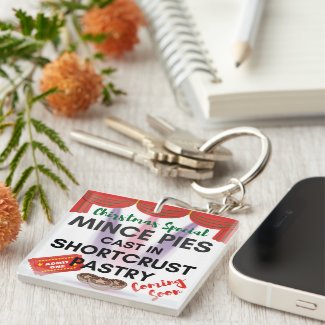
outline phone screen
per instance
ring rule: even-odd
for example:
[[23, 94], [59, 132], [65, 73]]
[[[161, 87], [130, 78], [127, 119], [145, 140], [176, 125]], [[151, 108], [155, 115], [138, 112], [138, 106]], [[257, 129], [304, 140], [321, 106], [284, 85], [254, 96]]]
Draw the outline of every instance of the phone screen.
[[264, 281], [325, 296], [325, 177], [316, 177], [303, 180], [295, 185], [235, 255], [233, 261], [234, 267], [240, 272], [246, 275]]

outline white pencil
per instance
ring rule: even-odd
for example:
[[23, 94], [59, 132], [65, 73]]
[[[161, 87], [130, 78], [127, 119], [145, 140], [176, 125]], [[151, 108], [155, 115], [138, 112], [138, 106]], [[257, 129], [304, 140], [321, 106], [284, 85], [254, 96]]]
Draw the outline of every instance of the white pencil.
[[243, 0], [243, 5], [239, 22], [235, 36], [234, 50], [234, 54], [235, 66], [238, 67], [245, 61], [252, 51], [255, 41], [261, 18], [265, 2], [265, 0]]

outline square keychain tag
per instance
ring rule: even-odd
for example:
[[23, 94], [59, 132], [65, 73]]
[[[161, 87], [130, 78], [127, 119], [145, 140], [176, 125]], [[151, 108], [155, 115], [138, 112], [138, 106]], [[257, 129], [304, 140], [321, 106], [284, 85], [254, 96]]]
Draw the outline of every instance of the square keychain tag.
[[157, 203], [93, 191], [88, 191], [60, 221], [45, 239], [41, 241], [19, 266], [18, 275], [19, 279], [25, 282], [90, 297], [156, 312], [175, 316], [179, 315], [217, 265], [226, 250], [238, 227], [238, 221], [233, 219], [192, 210], [165, 205], [160, 213], [153, 213]]

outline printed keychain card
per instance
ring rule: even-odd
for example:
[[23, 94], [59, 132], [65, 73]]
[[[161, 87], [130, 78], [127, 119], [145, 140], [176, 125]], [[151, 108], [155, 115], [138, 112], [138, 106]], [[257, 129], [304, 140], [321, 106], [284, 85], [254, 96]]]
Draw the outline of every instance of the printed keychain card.
[[187, 304], [214, 269], [225, 252], [229, 242], [237, 229], [238, 221], [232, 219], [177, 207], [165, 205], [160, 213], [153, 213], [157, 203], [92, 191], [88, 191], [62, 219], [54, 228], [50, 235], [37, 246], [19, 266], [18, 275], [22, 281], [64, 291], [171, 315], [179, 315]]

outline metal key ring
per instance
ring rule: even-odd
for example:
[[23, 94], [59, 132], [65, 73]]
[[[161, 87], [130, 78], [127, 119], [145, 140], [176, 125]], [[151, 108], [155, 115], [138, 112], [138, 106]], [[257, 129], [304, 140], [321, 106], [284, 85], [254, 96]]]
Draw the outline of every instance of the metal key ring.
[[[235, 137], [246, 135], [255, 136], [261, 140], [261, 151], [260, 155], [258, 159], [251, 169], [239, 179], [240, 183], [243, 185], [245, 185], [255, 178], [265, 167], [269, 159], [271, 152], [271, 145], [269, 139], [261, 132], [257, 129], [252, 127], [239, 127], [227, 130], [218, 134], [207, 141], [198, 149], [203, 152], [208, 152], [218, 145], [226, 141]], [[191, 185], [194, 190], [199, 194], [204, 197], [209, 198], [214, 198], [214, 197], [227, 194], [228, 195], [235, 193], [241, 189], [239, 185], [233, 182], [226, 185], [211, 188], [200, 185], [199, 183], [194, 181]]]

